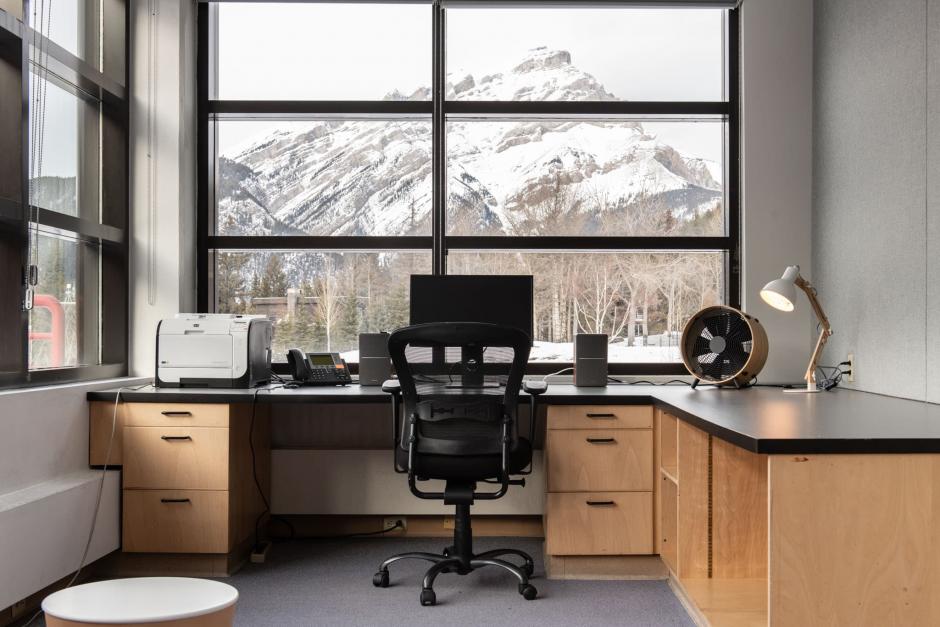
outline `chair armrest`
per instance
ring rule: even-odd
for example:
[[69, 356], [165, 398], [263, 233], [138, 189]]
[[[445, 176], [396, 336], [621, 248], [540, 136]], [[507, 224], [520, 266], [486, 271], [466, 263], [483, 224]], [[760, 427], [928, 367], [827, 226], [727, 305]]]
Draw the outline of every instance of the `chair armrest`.
[[401, 390], [399, 381], [395, 379], [390, 379], [383, 382], [382, 387], [382, 391], [386, 393], [393, 394], [399, 394]]

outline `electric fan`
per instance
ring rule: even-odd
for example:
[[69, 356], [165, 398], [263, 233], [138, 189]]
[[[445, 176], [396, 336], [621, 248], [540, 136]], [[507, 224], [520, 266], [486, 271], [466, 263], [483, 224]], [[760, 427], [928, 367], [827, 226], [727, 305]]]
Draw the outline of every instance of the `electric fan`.
[[768, 351], [768, 343], [766, 333], [758, 320], [734, 308], [723, 306], [712, 306], [704, 309], [693, 315], [684, 328], [680, 345], [684, 365], [695, 378], [694, 388], [700, 381], [720, 385], [733, 385], [740, 388], [749, 384], [764, 366]]

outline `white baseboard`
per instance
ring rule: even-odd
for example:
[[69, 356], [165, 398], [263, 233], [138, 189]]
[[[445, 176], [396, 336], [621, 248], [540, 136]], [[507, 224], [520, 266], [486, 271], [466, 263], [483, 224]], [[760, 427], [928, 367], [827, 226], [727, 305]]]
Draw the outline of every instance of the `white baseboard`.
[[[88, 535], [100, 478], [100, 471], [88, 470], [66, 475], [10, 493], [0, 495], [0, 608], [8, 607], [75, 571], [78, 566]], [[87, 560], [92, 562], [120, 547], [120, 471], [109, 471], [106, 478], [94, 536]]]

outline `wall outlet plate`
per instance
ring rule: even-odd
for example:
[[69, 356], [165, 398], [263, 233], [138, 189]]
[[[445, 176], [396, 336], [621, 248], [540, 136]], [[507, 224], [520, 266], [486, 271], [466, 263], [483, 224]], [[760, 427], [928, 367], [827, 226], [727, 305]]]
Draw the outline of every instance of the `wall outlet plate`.
[[855, 372], [854, 353], [848, 353], [847, 359], [848, 363], [847, 367], [849, 372], [847, 376], [847, 381], [850, 383], [854, 383], [855, 379]]
[[395, 528], [399, 522], [401, 523], [398, 532], [404, 532], [407, 528], [407, 518], [403, 516], [399, 516], [397, 517], [387, 517], [383, 519], [383, 530], [389, 530]]

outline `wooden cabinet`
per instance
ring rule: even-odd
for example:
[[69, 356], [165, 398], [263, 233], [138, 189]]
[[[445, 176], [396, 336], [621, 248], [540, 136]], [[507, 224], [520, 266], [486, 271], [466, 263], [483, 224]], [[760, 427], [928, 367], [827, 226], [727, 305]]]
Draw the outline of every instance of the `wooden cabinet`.
[[127, 552], [158, 553], [226, 553], [231, 549], [232, 539], [229, 533], [230, 500], [228, 491], [208, 490], [134, 490], [124, 490], [123, 535], [123, 550]]
[[546, 554], [562, 556], [642, 555], [654, 553], [653, 530], [654, 515], [653, 408], [648, 406], [549, 406], [546, 441], [546, 469], [548, 488], [545, 514]]
[[599, 491], [653, 491], [653, 450], [652, 431], [648, 429], [606, 429], [602, 430], [548, 430], [546, 447], [551, 451], [559, 451], [548, 458], [548, 492]]
[[256, 521], [265, 508], [254, 479], [250, 437], [255, 449], [254, 462], [261, 486], [268, 491], [270, 471], [269, 436], [267, 407], [255, 407], [255, 416], [248, 405], [161, 403], [126, 403], [119, 406], [116, 415], [111, 403], [93, 403], [91, 409], [90, 458], [93, 465], [104, 465], [113, 425], [114, 432], [109, 465], [123, 465], [123, 552], [128, 553], [229, 554], [251, 543]]
[[768, 623], [767, 602], [767, 509], [767, 459], [714, 437], [663, 411], [657, 411], [657, 444], [655, 454], [659, 460], [658, 522], [658, 552], [671, 572], [675, 587], [685, 599], [699, 623], [713, 627], [730, 626], [766, 627]]
[[653, 553], [653, 500], [651, 491], [639, 492], [592, 492], [548, 493], [546, 503], [546, 542], [553, 555], [624, 555]]

